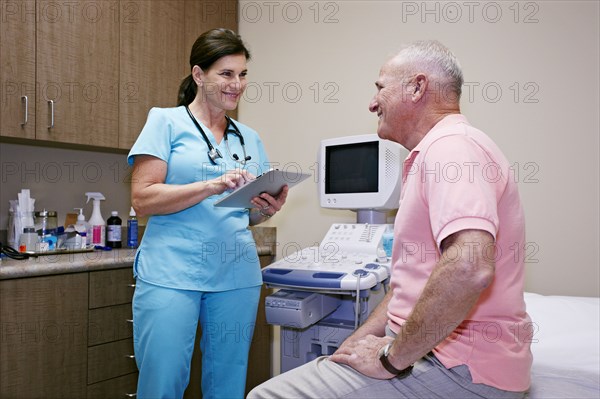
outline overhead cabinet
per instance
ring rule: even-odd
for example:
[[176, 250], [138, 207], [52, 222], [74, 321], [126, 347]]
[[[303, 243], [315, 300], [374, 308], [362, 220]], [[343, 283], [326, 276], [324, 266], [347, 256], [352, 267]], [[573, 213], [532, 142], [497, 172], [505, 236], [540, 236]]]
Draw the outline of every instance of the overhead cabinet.
[[36, 78], [35, 74], [36, 62], [35, 9], [35, 1], [31, 0], [16, 1], [0, 0], [0, 136], [35, 139], [36, 99]]
[[2, 59], [0, 64], [3, 92], [0, 114], [0, 132], [2, 136], [105, 147], [113, 147], [118, 143], [119, 95], [118, 91], [119, 75], [119, 42], [118, 1], [82, 1], [58, 2], [51, 0], [26, 1], [0, 0], [2, 19], [0, 52]]
[[[179, 84], [189, 72], [189, 51], [196, 37], [205, 30], [217, 27], [237, 28], [236, 13], [237, 1], [209, 2], [198, 0], [79, 0], [60, 2], [53, 0], [0, 0], [0, 136], [22, 139], [24, 143], [34, 140], [42, 144], [66, 144], [126, 150], [130, 148], [143, 126], [150, 108], [175, 106]], [[218, 12], [214, 6], [225, 7], [227, 12]]]
[[73, 2], [44, 1], [38, 1], [37, 8], [38, 21], [36, 25], [36, 76], [39, 83], [36, 105], [36, 139], [108, 147], [115, 146], [118, 141], [119, 98], [118, 94], [119, 72], [117, 67], [119, 60], [119, 43], [118, 4], [113, 1]]

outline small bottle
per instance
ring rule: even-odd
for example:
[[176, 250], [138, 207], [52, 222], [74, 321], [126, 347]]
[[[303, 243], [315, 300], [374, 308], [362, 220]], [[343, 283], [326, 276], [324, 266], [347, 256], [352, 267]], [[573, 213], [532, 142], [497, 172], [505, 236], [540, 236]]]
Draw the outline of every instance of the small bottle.
[[36, 250], [36, 245], [38, 241], [38, 235], [36, 232], [34, 227], [25, 227], [22, 234], [20, 235], [19, 248], [19, 252], [34, 251]]
[[111, 211], [111, 217], [107, 219], [106, 244], [107, 246], [113, 248], [121, 248], [121, 231], [122, 221], [118, 215], [118, 211]]
[[74, 227], [76, 231], [80, 236], [82, 241], [81, 248], [84, 249], [92, 242], [87, 242], [87, 233], [90, 229], [90, 225], [86, 222], [85, 217], [83, 214], [83, 208], [75, 208], [74, 209], [80, 211], [77, 217], [77, 221]]
[[128, 220], [127, 221], [127, 246], [130, 248], [136, 248], [138, 245], [138, 222], [135, 211], [133, 207], [131, 207]]

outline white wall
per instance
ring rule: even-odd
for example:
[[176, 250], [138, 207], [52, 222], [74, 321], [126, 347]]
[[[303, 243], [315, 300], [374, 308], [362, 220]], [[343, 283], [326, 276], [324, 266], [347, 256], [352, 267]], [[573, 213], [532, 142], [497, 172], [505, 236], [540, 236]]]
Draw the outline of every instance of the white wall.
[[[251, 82], [240, 107], [239, 119], [260, 131], [272, 159], [284, 167], [299, 167], [314, 172], [318, 145], [322, 138], [375, 132], [377, 120], [367, 109], [381, 64], [403, 44], [420, 39], [438, 39], [453, 50], [462, 63], [466, 83], [461, 108], [472, 123], [489, 134], [501, 147], [516, 169], [527, 220], [527, 246], [520, 251], [527, 261], [527, 290], [544, 294], [599, 295], [599, 85], [599, 3], [594, 1], [472, 2], [347, 1], [273, 1], [240, 1], [240, 32], [253, 53], [249, 77]], [[354, 222], [353, 212], [325, 210], [319, 208], [315, 181], [293, 188], [285, 209], [268, 223], [277, 227], [280, 256], [298, 247], [313, 245], [320, 240], [332, 222]]]

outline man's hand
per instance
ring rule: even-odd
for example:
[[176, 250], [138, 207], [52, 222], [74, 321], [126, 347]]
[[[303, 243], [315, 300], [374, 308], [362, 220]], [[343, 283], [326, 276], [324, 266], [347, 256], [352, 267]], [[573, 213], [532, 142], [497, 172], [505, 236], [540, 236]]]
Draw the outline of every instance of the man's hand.
[[364, 337], [357, 340], [346, 340], [334, 354], [330, 356], [330, 360], [341, 364], [345, 364], [353, 368], [366, 376], [378, 379], [390, 379], [396, 376], [392, 375], [384, 368], [379, 359], [379, 352], [382, 347], [394, 340], [390, 337], [378, 337], [369, 334]]

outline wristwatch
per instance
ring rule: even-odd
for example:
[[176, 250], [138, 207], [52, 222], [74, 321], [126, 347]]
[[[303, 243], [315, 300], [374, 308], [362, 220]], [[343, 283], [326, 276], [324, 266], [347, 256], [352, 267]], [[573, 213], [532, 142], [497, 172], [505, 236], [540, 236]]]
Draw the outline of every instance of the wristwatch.
[[388, 357], [390, 349], [393, 343], [391, 342], [387, 344], [380, 350], [379, 359], [385, 369], [392, 374], [396, 375], [397, 378], [404, 378], [410, 375], [414, 365], [411, 365], [406, 368], [402, 370], [397, 369], [389, 362]]

